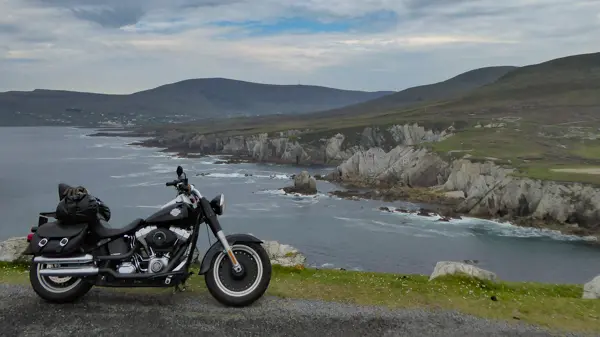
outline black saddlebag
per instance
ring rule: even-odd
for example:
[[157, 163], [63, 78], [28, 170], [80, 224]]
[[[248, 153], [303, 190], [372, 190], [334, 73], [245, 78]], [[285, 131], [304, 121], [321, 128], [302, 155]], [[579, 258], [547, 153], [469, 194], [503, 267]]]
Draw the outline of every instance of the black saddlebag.
[[64, 224], [59, 221], [55, 222], [49, 222], [39, 227], [33, 236], [27, 251], [30, 255], [61, 256], [73, 254], [79, 251], [83, 244], [89, 227], [86, 223], [72, 224]]

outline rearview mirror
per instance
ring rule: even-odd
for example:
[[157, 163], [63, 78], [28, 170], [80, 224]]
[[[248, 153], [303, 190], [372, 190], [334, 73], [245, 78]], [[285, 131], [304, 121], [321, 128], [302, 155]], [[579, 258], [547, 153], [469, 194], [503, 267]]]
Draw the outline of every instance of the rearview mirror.
[[178, 166], [176, 170], [176, 173], [178, 177], [181, 177], [183, 173], [183, 168], [180, 166]]

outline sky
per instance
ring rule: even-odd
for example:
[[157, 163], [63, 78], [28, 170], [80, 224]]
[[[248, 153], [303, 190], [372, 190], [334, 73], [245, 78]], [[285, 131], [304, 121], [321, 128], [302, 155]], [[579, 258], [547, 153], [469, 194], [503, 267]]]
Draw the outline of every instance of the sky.
[[129, 93], [191, 78], [221, 77], [262, 83], [319, 85], [353, 90], [401, 90], [408, 87], [440, 81], [475, 68], [500, 65], [525, 65], [574, 54], [600, 52], [600, 0], [117, 0], [0, 0], [0, 91], [29, 90], [40, 88], [112, 93]]

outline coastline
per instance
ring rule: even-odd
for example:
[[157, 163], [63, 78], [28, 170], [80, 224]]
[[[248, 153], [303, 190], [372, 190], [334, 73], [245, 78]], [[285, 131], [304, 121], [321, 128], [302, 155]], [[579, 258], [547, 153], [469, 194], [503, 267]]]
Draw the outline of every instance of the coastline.
[[[441, 191], [440, 186], [430, 187], [417, 187], [397, 186], [380, 182], [374, 183], [359, 179], [342, 180], [330, 174], [316, 174], [315, 179], [329, 182], [336, 186], [336, 190], [328, 194], [348, 200], [357, 200], [364, 199], [388, 202], [402, 201], [425, 205], [420, 210], [410, 211], [403, 209], [389, 210], [404, 213], [414, 213], [424, 216], [440, 216], [442, 222], [464, 217], [486, 220], [527, 228], [555, 231], [565, 235], [581, 237], [586, 243], [595, 244], [600, 244], [600, 227], [597, 231], [573, 225], [566, 225], [557, 221], [552, 221], [509, 215], [502, 217], [497, 217], [482, 215], [473, 215], [458, 208], [463, 199], [448, 194], [452, 193]], [[207, 156], [224, 156], [217, 164], [231, 164], [250, 163], [259, 164], [264, 163], [283, 165], [296, 168], [300, 170], [308, 168], [318, 169], [337, 168], [343, 161], [326, 164], [321, 162], [310, 162], [294, 163], [293, 161], [270, 157], [258, 159], [252, 156], [211, 151], [207, 152], [200, 152], [187, 145], [176, 145], [166, 146], [160, 142], [160, 136], [153, 132], [147, 131], [123, 130], [115, 133], [97, 132], [87, 135], [94, 137], [115, 137], [146, 138], [148, 139], [132, 142], [127, 145], [154, 148], [159, 152], [170, 153], [179, 158], [203, 158]]]

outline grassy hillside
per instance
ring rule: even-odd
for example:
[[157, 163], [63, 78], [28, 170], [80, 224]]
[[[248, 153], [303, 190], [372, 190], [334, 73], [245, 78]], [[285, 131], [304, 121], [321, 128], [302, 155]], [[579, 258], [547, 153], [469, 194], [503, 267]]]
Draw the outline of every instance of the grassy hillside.
[[245, 116], [301, 113], [336, 108], [381, 97], [393, 92], [370, 92], [343, 90], [317, 86], [297, 85], [271, 85], [217, 78], [187, 80], [128, 95], [112, 95], [53, 90], [36, 90], [29, 92], [10, 92], [0, 93], [0, 125], [25, 125], [58, 124], [92, 125], [109, 121], [121, 123], [170, 123], [218, 117]]
[[448, 99], [467, 93], [482, 86], [492, 83], [513, 70], [517, 69], [517, 67], [507, 66], [499, 66], [497, 67], [489, 67], [477, 69], [466, 72], [444, 81], [432, 84], [412, 87], [393, 94], [384, 96], [380, 98], [357, 104], [314, 114], [326, 114], [330, 116], [346, 116], [355, 115], [359, 116], [366, 113], [371, 113], [382, 112], [418, 104], [429, 101], [434, 101]]
[[372, 124], [393, 123], [398, 117], [395, 113], [390, 120], [387, 116], [392, 112], [416, 106], [423, 106], [435, 101], [459, 96], [484, 85], [492, 83], [501, 77], [518, 68], [510, 66], [501, 66], [497, 67], [489, 67], [472, 70], [438, 83], [413, 87], [361, 103], [346, 106], [336, 109], [308, 113], [300, 115], [272, 116], [260, 116], [251, 118], [233, 118], [226, 120], [203, 121], [193, 125], [186, 124], [177, 126], [165, 125], [161, 129], [187, 129], [196, 132], [224, 132], [233, 134], [276, 131], [294, 128], [309, 128], [314, 130], [339, 129]]
[[[262, 117], [251, 120], [237, 119], [212, 124], [180, 126], [192, 132], [220, 132], [228, 134], [248, 134], [293, 129], [310, 129], [311, 137], [338, 132], [353, 134], [368, 126], [382, 126], [416, 122], [429, 127], [438, 129], [453, 125], [458, 129], [455, 135], [440, 143], [427, 145], [433, 150], [454, 158], [469, 155], [475, 158], [490, 159], [519, 168], [519, 174], [536, 178], [563, 181], [577, 181], [600, 184], [600, 104], [600, 52], [566, 57], [538, 64], [518, 68], [500, 75], [505, 69], [496, 74], [500, 77], [494, 82], [454, 96], [450, 99], [439, 99], [434, 90], [427, 93], [432, 99], [397, 108], [381, 109], [372, 107], [382, 106], [374, 103], [388, 100], [392, 97], [414, 97], [407, 94], [409, 90], [371, 101], [346, 109], [338, 109], [334, 115], [328, 112], [306, 114], [299, 118], [295, 116]], [[439, 83], [428, 88], [439, 88]]]

